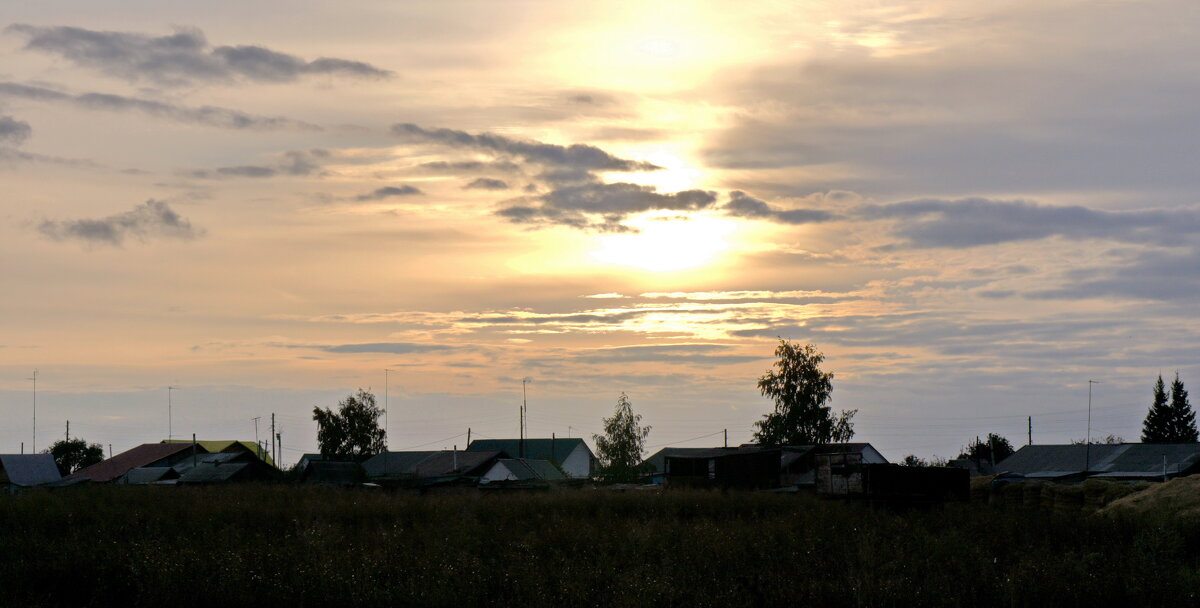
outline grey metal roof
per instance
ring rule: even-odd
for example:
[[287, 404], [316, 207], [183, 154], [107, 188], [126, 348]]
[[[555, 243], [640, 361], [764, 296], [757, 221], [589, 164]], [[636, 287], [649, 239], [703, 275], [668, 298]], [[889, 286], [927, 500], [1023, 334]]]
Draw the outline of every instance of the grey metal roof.
[[20, 486], [31, 486], [59, 481], [62, 477], [52, 455], [44, 454], [0, 454], [0, 481], [7, 479], [8, 483]]
[[169, 479], [177, 479], [179, 476], [178, 472], [172, 467], [141, 467], [129, 470], [118, 482], [132, 485], [153, 483]]
[[213, 483], [230, 481], [251, 464], [247, 462], [229, 463], [201, 465], [190, 468], [180, 474], [179, 483]]
[[368, 478], [384, 478], [393, 479], [416, 476], [415, 469], [417, 464], [440, 451], [396, 451], [379, 454], [361, 463]]
[[1174, 444], [1153, 444], [1127, 443], [1123, 444], [1095, 444], [1090, 446], [1090, 453], [1087, 445], [1041, 445], [1025, 446], [997, 465], [996, 470], [1028, 476], [1051, 477], [1082, 473], [1086, 470], [1094, 474], [1117, 474], [1126, 477], [1163, 475], [1165, 456], [1167, 475], [1176, 475], [1188, 472], [1200, 462], [1200, 443]]
[[515, 459], [498, 459], [497, 463], [502, 464], [520, 481], [559, 481], [567, 479], [560, 470], [549, 461], [537, 459]]

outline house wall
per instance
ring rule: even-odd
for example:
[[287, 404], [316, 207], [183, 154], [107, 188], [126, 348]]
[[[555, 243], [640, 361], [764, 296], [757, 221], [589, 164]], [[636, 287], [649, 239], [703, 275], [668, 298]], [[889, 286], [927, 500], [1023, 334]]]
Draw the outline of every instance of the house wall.
[[591, 456], [589, 451], [584, 445], [579, 444], [571, 453], [568, 457], [562, 460], [561, 467], [564, 473], [567, 477], [585, 479], [590, 477], [591, 473]]

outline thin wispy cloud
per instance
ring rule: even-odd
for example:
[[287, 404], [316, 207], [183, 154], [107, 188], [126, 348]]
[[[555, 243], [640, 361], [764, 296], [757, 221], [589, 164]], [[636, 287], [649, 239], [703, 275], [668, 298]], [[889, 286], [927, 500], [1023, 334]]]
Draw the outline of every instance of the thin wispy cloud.
[[0, 144], [15, 145], [20, 145], [30, 137], [32, 133], [32, 129], [28, 123], [6, 115], [0, 115]]
[[405, 141], [417, 143], [431, 143], [449, 147], [479, 150], [519, 158], [532, 163], [588, 171], [654, 171], [662, 168], [650, 163], [619, 158], [597, 147], [585, 144], [573, 144], [566, 146], [535, 141], [514, 139], [506, 136], [488, 133], [473, 134], [463, 131], [444, 128], [428, 129], [412, 123], [392, 125], [391, 132]]
[[228, 129], [267, 130], [291, 129], [296, 130], [318, 131], [322, 128], [313, 124], [282, 117], [259, 116], [231, 109], [211, 106], [191, 107], [147, 99], [104, 93], [94, 93], [70, 94], [48, 88], [0, 81], [0, 96], [38, 101], [70, 104], [83, 109], [118, 112], [135, 112], [177, 122], [202, 125]]
[[399, 186], [388, 186], [379, 188], [371, 192], [356, 196], [355, 200], [360, 202], [371, 201], [376, 201], [390, 198], [411, 196], [425, 194], [418, 188], [407, 184]]

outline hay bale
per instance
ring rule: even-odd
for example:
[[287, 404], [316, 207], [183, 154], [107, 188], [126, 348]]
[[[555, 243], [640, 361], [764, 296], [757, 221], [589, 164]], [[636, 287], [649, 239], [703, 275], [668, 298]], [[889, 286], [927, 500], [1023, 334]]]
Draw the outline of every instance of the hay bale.
[[1174, 479], [1164, 483], [1150, 484], [1144, 481], [1128, 485], [1128, 489], [1144, 488], [1139, 491], [1134, 491], [1111, 502], [1099, 512], [1104, 514], [1125, 513], [1141, 514], [1152, 513], [1159, 513], [1179, 516], [1200, 514], [1200, 474]]
[[1023, 497], [1022, 504], [1025, 508], [1034, 509], [1038, 508], [1041, 503], [1042, 488], [1047, 484], [1038, 480], [1033, 482], [1025, 482], [1022, 484], [1023, 488]]
[[1070, 485], [1062, 485], [1055, 488], [1054, 497], [1054, 512], [1062, 514], [1078, 514], [1083, 511], [1085, 498], [1085, 489], [1082, 485], [1072, 484]]
[[1110, 486], [1114, 484], [1112, 482], [1095, 479], [1088, 479], [1082, 485], [1084, 493], [1084, 509], [1088, 511], [1094, 511], [1100, 509], [1109, 501], [1105, 498]]

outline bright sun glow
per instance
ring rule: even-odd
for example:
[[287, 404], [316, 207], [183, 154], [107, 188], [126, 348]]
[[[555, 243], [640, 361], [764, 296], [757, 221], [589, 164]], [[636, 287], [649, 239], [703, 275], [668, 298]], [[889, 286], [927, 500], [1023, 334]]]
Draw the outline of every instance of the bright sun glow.
[[597, 260], [607, 263], [634, 267], [649, 271], [658, 272], [676, 271], [698, 267], [712, 262], [721, 253], [730, 247], [728, 240], [737, 225], [728, 219], [704, 216], [692, 216], [688, 219], [671, 219], [670, 215], [649, 215], [629, 220], [628, 224], [640, 232], [635, 233], [603, 235], [598, 237], [599, 247], [590, 254]]

